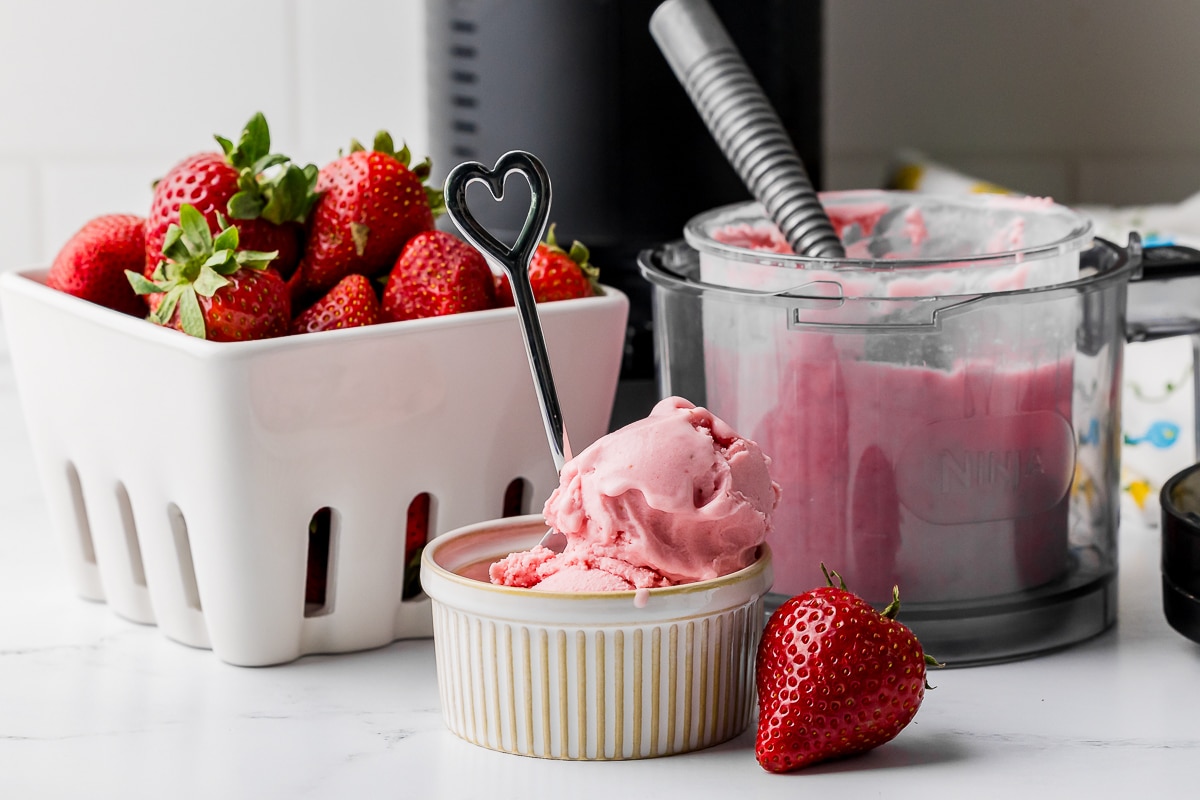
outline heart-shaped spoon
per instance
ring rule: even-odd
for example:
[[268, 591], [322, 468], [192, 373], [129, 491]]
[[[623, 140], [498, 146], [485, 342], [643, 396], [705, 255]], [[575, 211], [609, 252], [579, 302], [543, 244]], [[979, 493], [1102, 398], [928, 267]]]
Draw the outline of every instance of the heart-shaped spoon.
[[[445, 181], [444, 194], [447, 212], [469, 243], [476, 247], [490, 264], [508, 276], [522, 328], [523, 338], [556, 471], [560, 471], [570, 455], [569, 444], [528, 272], [529, 264], [546, 231], [551, 201], [551, 187], [548, 173], [541, 161], [527, 151], [511, 151], [501, 156], [491, 169], [478, 162], [464, 162], [451, 169]], [[501, 242], [478, 222], [467, 207], [466, 189], [473, 182], [483, 183], [497, 202], [503, 200], [505, 179], [514, 173], [524, 176], [531, 189], [530, 208], [520, 232], [511, 248]], [[564, 535], [552, 529], [540, 543], [560, 553], [566, 542]]]

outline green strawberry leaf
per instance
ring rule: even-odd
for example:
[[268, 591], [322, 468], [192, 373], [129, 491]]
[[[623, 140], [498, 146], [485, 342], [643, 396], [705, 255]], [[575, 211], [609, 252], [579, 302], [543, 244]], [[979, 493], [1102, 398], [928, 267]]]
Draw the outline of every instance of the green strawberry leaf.
[[432, 166], [431, 158], [427, 157], [414, 166], [410, 167], [411, 171], [419, 178], [423, 181], [425, 181], [430, 177]]
[[264, 193], [268, 199], [261, 211], [262, 218], [276, 224], [303, 218], [307, 199], [310, 191], [308, 178], [300, 168], [290, 163], [273, 181], [264, 185]]
[[236, 265], [258, 270], [265, 269], [269, 263], [278, 257], [278, 251], [263, 252], [259, 251], [239, 250], [234, 255], [234, 261]]
[[252, 174], [259, 174], [277, 165], [287, 163], [291, 160], [287, 155], [277, 154], [267, 154], [256, 160], [249, 170]]
[[242, 168], [238, 175], [237, 184], [239, 191], [253, 193], [259, 192], [259, 184], [256, 175], [247, 168]]
[[206, 297], [212, 297], [216, 291], [230, 283], [226, 278], [206, 263], [201, 269], [196, 279], [192, 285], [196, 294]]
[[317, 184], [319, 176], [319, 167], [313, 164], [308, 164], [302, 169], [302, 173], [305, 177], [307, 190], [303, 210], [299, 219], [302, 223], [324, 192], [317, 191]]
[[181, 239], [178, 239], [168, 247], [164, 247], [163, 255], [168, 266], [168, 273], [171, 273], [169, 268], [172, 264], [176, 266], [188, 262], [192, 257], [186, 245]]
[[[376, 133], [373, 146], [373, 150], [391, 155], [407, 165], [407, 162], [400, 158], [400, 156], [395, 150], [394, 142], [390, 134], [386, 130], [381, 130]], [[400, 152], [406, 152], [408, 147], [406, 147]]]
[[551, 223], [545, 237], [544, 242], [550, 249], [561, 250], [556, 237], [556, 223]]
[[224, 154], [228, 160], [232, 154], [234, 149], [233, 143], [228, 139], [219, 135], [214, 135], [214, 139], [218, 142], [221, 147]]
[[164, 295], [157, 308], [149, 315], [151, 320], [160, 325], [167, 325], [172, 317], [180, 297], [184, 290], [184, 286], [180, 285], [176, 285], [171, 287]]
[[183, 204], [180, 209], [180, 224], [182, 240], [186, 246], [189, 253], [197, 257], [212, 249], [212, 237], [207, 223], [202, 214], [193, 206], [189, 204]]
[[895, 619], [900, 609], [900, 603], [898, 586], [894, 586], [892, 599], [886, 607], [881, 611], [881, 615], [889, 619]]
[[427, 185], [424, 188], [429, 207], [434, 219], [446, 213], [446, 205], [443, 191]]
[[206, 338], [206, 327], [203, 313], [200, 307], [195, 288], [191, 286], [182, 287], [179, 302], [179, 315], [180, 329], [184, 332], [195, 337], [202, 339]]
[[213, 246], [214, 250], [237, 250], [239, 243], [239, 229], [235, 226], [223, 226], [222, 230], [213, 242]]
[[270, 137], [269, 128], [264, 115], [260, 112], [256, 112], [247, 123], [242, 132], [234, 158], [234, 166], [244, 167], [251, 165], [270, 152]]
[[574, 240], [568, 253], [571, 259], [585, 269], [585, 273], [590, 265], [588, 261], [590, 257], [590, 250], [578, 240]]
[[[245, 126], [236, 146], [222, 136], [216, 136], [229, 163], [238, 169], [238, 191], [227, 205], [227, 212], [235, 219], [251, 219], [263, 217], [276, 224], [293, 221], [302, 223], [316, 201], [315, 190], [319, 168], [315, 165], [308, 165], [302, 168], [291, 164], [288, 155], [270, 152], [270, 134], [265, 118], [261, 113], [256, 113]], [[275, 170], [281, 166], [285, 166], [284, 170]]]
[[218, 250], [209, 255], [204, 262], [200, 264], [199, 270], [197, 270], [197, 276], [199, 275], [199, 271], [205, 268], [221, 270], [228, 262], [232, 260], [232, 251], [228, 250]]
[[182, 229], [176, 224], [171, 224], [168, 229], [164, 237], [162, 249], [163, 254], [170, 256], [178, 260], [187, 258], [187, 251], [186, 246], [181, 243]]
[[264, 199], [257, 191], [257, 186], [253, 191], [247, 190], [239, 191], [229, 199], [227, 209], [231, 217], [235, 219], [254, 219], [259, 217], [263, 212], [265, 205]]
[[360, 152], [365, 150], [364, 146], [356, 139], [351, 139], [349, 150], [350, 153], [356, 152]]
[[156, 284], [148, 279], [143, 274], [130, 270], [125, 270], [125, 274], [135, 292], [140, 295], [146, 295], [154, 293], [162, 293], [164, 290]]
[[261, 112], [256, 112], [243, 128], [236, 146], [227, 138], [218, 135], [214, 135], [224, 154], [228, 163], [240, 170], [248, 167], [260, 158], [268, 153], [270, 148], [270, 139], [269, 128], [265, 119]]

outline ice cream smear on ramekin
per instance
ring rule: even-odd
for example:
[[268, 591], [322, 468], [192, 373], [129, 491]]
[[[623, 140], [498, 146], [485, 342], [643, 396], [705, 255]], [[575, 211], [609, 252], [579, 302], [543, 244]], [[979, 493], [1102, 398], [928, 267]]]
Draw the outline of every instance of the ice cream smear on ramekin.
[[730, 574], [753, 564], [770, 529], [781, 490], [770, 474], [771, 461], [755, 442], [740, 436], [719, 417], [681, 397], [661, 399], [649, 415], [601, 438], [563, 465], [559, 484], [542, 509], [546, 524], [566, 537], [566, 547], [559, 553], [539, 544], [491, 563], [488, 574], [493, 584], [554, 592], [593, 592], [637, 590], [636, 602], [644, 602], [649, 589], [692, 583]]

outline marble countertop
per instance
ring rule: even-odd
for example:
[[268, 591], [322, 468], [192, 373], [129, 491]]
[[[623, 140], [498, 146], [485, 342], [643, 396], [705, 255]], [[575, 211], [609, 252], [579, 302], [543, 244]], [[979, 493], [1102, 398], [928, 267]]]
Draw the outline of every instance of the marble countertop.
[[1120, 606], [1117, 626], [1099, 637], [1056, 654], [1014, 663], [938, 672], [916, 720], [896, 740], [864, 756], [784, 776], [767, 775], [753, 759], [753, 730], [723, 745], [697, 753], [639, 762], [588, 763], [544, 761], [488, 751], [458, 739], [444, 727], [440, 714], [431, 640], [402, 641], [370, 652], [305, 658], [277, 668], [239, 668], [167, 639], [154, 627], [134, 624], [72, 594], [59, 564], [13, 384], [6, 348], [0, 339], [0, 586], [0, 797], [240, 798], [485, 797], [568, 796], [582, 800], [625, 794], [655, 796], [790, 798], [809, 796], [916, 798], [1047, 796], [1053, 793], [1071, 797], [1192, 796], [1200, 775], [1200, 648], [1168, 628], [1160, 610], [1157, 532], [1134, 517], [1121, 532]]

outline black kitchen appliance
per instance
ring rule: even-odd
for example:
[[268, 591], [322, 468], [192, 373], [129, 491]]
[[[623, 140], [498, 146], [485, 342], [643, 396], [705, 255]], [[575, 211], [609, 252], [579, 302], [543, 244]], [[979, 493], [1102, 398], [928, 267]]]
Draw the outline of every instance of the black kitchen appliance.
[[[578, 239], [589, 246], [603, 281], [625, 291], [632, 303], [614, 425], [644, 415], [655, 396], [650, 289], [635, 265], [638, 251], [680, 237], [685, 221], [701, 211], [749, 198], [749, 193], [721, 153], [648, 32], [649, 18], [660, 0], [426, 0], [431, 150], [435, 181], [441, 181], [453, 165], [469, 159], [491, 165], [503, 153], [519, 148], [538, 154], [553, 179], [552, 223], [561, 242]], [[821, 186], [822, 3], [817, 0], [713, 0], [712, 4], [783, 121], [816, 187]], [[473, 202], [480, 221], [507, 241], [515, 239], [527, 207], [527, 188], [510, 181], [511, 201], [501, 205]]]

